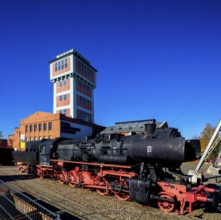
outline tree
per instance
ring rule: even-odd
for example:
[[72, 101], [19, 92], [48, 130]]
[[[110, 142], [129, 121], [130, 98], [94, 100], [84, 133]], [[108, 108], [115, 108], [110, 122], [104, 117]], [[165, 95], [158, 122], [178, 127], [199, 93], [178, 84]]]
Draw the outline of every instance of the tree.
[[[201, 143], [201, 153], [203, 153], [205, 151], [206, 147], [208, 144], [216, 128], [217, 127], [213, 126], [209, 123], [207, 123], [205, 128], [204, 129], [201, 133], [200, 141]], [[214, 149], [213, 153], [209, 156], [209, 159], [215, 159], [217, 152], [220, 149], [216, 148], [218, 149]]]

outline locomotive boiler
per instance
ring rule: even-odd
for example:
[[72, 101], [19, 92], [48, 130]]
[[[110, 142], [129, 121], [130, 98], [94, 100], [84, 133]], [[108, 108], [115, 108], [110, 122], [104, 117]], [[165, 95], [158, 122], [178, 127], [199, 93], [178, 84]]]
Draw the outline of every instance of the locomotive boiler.
[[186, 141], [180, 134], [177, 129], [172, 128], [156, 129], [156, 123], [144, 125], [146, 128], [143, 134], [137, 134], [126, 136], [119, 134], [101, 134], [96, 138], [89, 140], [66, 140], [59, 143], [56, 151], [57, 153], [57, 158], [64, 160], [92, 162], [93, 161], [105, 163], [123, 164], [132, 165], [143, 162], [146, 163], [159, 163], [163, 166], [171, 167], [179, 167], [182, 162], [187, 161], [191, 161], [196, 159], [196, 148], [191, 143], [191, 141]]
[[[190, 176], [184, 175], [180, 169], [181, 162], [191, 161], [195, 160], [199, 154], [200, 150], [200, 146], [199, 141], [193, 140], [185, 140], [177, 129], [168, 127], [157, 126], [154, 119], [143, 125], [143, 131], [130, 128], [130, 135], [125, 135], [125, 131], [121, 128], [117, 131], [114, 129], [106, 130], [100, 133], [96, 137], [67, 140], [60, 139], [50, 140], [45, 140], [38, 143], [38, 159], [31, 158], [29, 151], [29, 165], [25, 165], [28, 172], [30, 164], [36, 164], [36, 173], [41, 177], [52, 177], [57, 179], [62, 184], [66, 183], [73, 187], [85, 188], [95, 190], [102, 195], [114, 194], [119, 200], [126, 200], [130, 199], [143, 204], [151, 204], [154, 202], [158, 204], [159, 208], [167, 212], [175, 210], [175, 207], [179, 207], [180, 213], [184, 213], [186, 206], [189, 205], [187, 211], [191, 212], [194, 203], [201, 202], [214, 204], [216, 190], [202, 185], [192, 186], [189, 182]], [[16, 158], [16, 151], [13, 156]], [[17, 160], [22, 159], [17, 157]]]

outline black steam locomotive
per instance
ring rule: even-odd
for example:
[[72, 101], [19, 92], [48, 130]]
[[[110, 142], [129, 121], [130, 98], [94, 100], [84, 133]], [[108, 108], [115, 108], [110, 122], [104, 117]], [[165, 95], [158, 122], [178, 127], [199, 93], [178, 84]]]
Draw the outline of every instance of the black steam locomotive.
[[180, 213], [184, 213], [184, 208], [188, 202], [189, 206], [188, 212], [192, 212], [192, 204], [199, 201], [214, 203], [214, 197], [210, 195], [216, 190], [200, 185], [197, 194], [189, 185], [189, 176], [184, 175], [180, 170], [180, 165], [186, 161], [193, 161], [199, 156], [200, 148], [199, 141], [193, 140], [186, 140], [180, 134], [177, 129], [173, 128], [156, 126], [155, 120], [150, 120], [145, 124], [143, 132], [130, 132], [130, 135], [125, 136], [123, 130], [117, 132], [113, 130], [108, 132], [102, 132], [93, 138], [86, 138], [69, 140], [59, 139], [28, 142], [26, 148], [26, 152], [13, 152], [13, 156], [18, 164], [21, 171], [26, 172], [34, 171], [41, 177], [52, 177], [58, 179], [61, 184], [67, 183], [72, 187], [79, 187], [96, 190], [99, 194], [103, 195], [114, 194], [118, 199], [125, 200], [131, 199], [143, 204], [149, 204], [153, 201], [157, 201], [159, 208], [167, 212], [173, 211], [177, 202], [180, 204]]
[[26, 148], [26, 152], [14, 152], [13, 156], [17, 162], [22, 161], [29, 164], [35, 165], [39, 163], [46, 165], [50, 165], [50, 159], [54, 159], [76, 161], [109, 163], [119, 164], [136, 165], [143, 162], [149, 164], [161, 164], [162, 167], [179, 167], [182, 162], [195, 160], [200, 152], [200, 145], [199, 141], [191, 140], [186, 141], [175, 128], [156, 128], [156, 123], [145, 124], [145, 131], [141, 134], [134, 134], [126, 136], [119, 133], [101, 133], [93, 138], [72, 139], [66, 140], [62, 139], [50, 140], [44, 140], [27, 142]]

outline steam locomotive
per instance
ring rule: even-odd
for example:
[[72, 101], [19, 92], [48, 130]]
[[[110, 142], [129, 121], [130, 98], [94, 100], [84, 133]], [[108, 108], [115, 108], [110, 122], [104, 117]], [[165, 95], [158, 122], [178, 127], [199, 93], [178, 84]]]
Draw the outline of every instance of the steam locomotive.
[[161, 210], [168, 212], [174, 211], [178, 207], [181, 214], [185, 211], [192, 212], [193, 204], [199, 202], [209, 203], [214, 205], [216, 199], [215, 195], [220, 192], [220, 189], [210, 188], [203, 185], [192, 186], [189, 181], [190, 176], [185, 175], [181, 172], [180, 167], [183, 162], [195, 160], [199, 156], [200, 150], [200, 143], [196, 140], [185, 140], [177, 129], [168, 127], [156, 126], [156, 120], [149, 120], [144, 126], [143, 132], [132, 132], [126, 136], [121, 132], [113, 130], [107, 132], [107, 130], [100, 133], [95, 137], [69, 140], [59, 139], [27, 142], [26, 152], [13, 151], [13, 156], [20, 170], [27, 173], [34, 172], [42, 178], [47, 177], [56, 178], [62, 184], [66, 183], [73, 187], [85, 188], [95, 190], [102, 195], [114, 194], [119, 200], [126, 200], [130, 199], [139, 203], [149, 205], [155, 202]]

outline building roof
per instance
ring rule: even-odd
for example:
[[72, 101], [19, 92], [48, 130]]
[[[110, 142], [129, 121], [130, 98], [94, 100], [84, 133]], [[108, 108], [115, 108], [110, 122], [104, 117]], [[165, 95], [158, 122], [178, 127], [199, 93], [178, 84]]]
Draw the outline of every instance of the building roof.
[[156, 128], [168, 128], [168, 125], [166, 121], [162, 122], [155, 122], [154, 118], [152, 121], [152, 119], [150, 120], [141, 120], [137, 121], [121, 122], [116, 123], [115, 126], [110, 126], [105, 128], [101, 133], [102, 134], [106, 134], [123, 133], [129, 133], [133, 132], [137, 133], [144, 132], [145, 130], [145, 124], [150, 124], [151, 122], [156, 123]]
[[56, 58], [50, 61], [49, 60], [49, 64], [50, 64], [62, 58], [64, 58], [72, 54], [74, 55], [84, 62], [89, 66], [95, 71], [97, 72], [97, 70], [91, 65], [90, 61], [89, 61], [76, 50], [75, 49], [71, 49], [61, 54], [56, 56]]
[[27, 123], [28, 123], [29, 120], [31, 124], [32, 123], [34, 118], [37, 123], [38, 121], [41, 122], [43, 120], [48, 121], [54, 119], [58, 118], [57, 117], [56, 114], [45, 112], [37, 111], [39, 112], [36, 112], [32, 114], [26, 118], [21, 120], [20, 123], [20, 124]]

